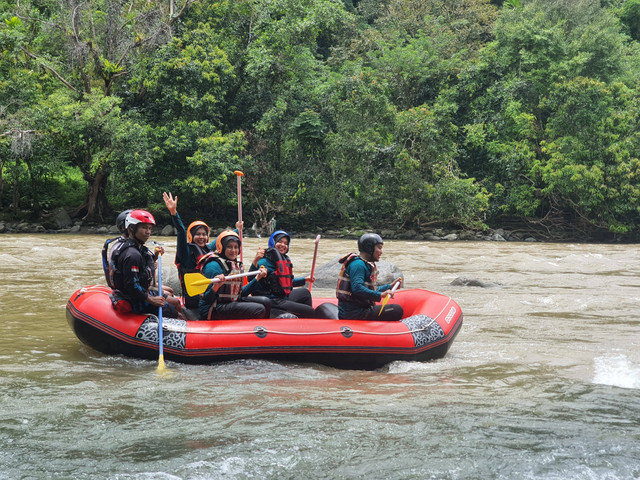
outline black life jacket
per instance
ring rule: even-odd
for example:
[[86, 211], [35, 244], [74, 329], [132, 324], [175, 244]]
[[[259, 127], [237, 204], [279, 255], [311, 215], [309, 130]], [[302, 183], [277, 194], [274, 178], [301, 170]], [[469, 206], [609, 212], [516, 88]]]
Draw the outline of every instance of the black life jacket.
[[[117, 267], [116, 265], [117, 259], [127, 244], [128, 238], [121, 236], [114, 239], [109, 253], [108, 264], [107, 283], [112, 289], [116, 289], [115, 282], [114, 278], [115, 278]], [[104, 251], [107, 246], [107, 242], [103, 248], [103, 263], [104, 261], [106, 252]], [[135, 244], [136, 243], [131, 240]]]
[[265, 258], [275, 265], [275, 271], [270, 273], [263, 279], [259, 281], [260, 286], [259, 291], [254, 294], [258, 295], [272, 295], [276, 297], [288, 297], [292, 290], [294, 277], [293, 272], [293, 267], [289, 257], [280, 253], [276, 248], [268, 248], [265, 253]]
[[[241, 295], [243, 284], [243, 278], [237, 278], [231, 280], [225, 281], [215, 293], [212, 289], [202, 297], [205, 302], [214, 306], [218, 303], [229, 303], [237, 301]], [[222, 268], [225, 276], [243, 273], [243, 264], [238, 261], [232, 261], [225, 258], [221, 257], [215, 252], [209, 252], [200, 258], [198, 262], [197, 269], [201, 272], [207, 263], [214, 261], [219, 264]]]
[[118, 268], [119, 259], [128, 249], [133, 248], [137, 249], [142, 256], [143, 263], [138, 274], [138, 279], [141, 287], [147, 291], [152, 284], [155, 274], [155, 260], [151, 251], [144, 245], [139, 246], [134, 240], [129, 238], [124, 241], [115, 245], [112, 249], [110, 261], [109, 265], [110, 269], [109, 273], [115, 289], [123, 291], [124, 283], [124, 274]]
[[[199, 272], [199, 268], [187, 268], [183, 266], [176, 261], [175, 263], [177, 267], [183, 295], [185, 306], [189, 308], [197, 308], [199, 303], [200, 295], [195, 296], [191, 296], [187, 293], [186, 286], [184, 282], [184, 275], [187, 273], [192, 273]], [[188, 244], [192, 257], [196, 259], [196, 264], [205, 254], [212, 252], [206, 244], [205, 247], [201, 247], [194, 243], [188, 243]]]
[[[102, 251], [102, 259], [103, 269], [106, 281], [108, 286], [113, 289], [112, 279], [110, 273], [110, 264], [109, 246], [114, 242], [124, 242], [125, 238], [122, 236], [107, 239], [104, 243]], [[112, 247], [116, 246], [114, 244]]]
[[364, 285], [371, 290], [376, 290], [377, 286], [377, 281], [378, 271], [374, 262], [367, 261], [355, 253], [350, 253], [341, 258], [338, 262], [343, 264], [339, 276], [336, 291], [337, 300], [345, 301], [368, 307], [375, 305], [374, 301], [368, 298], [353, 293], [351, 289], [351, 280], [346, 270], [347, 266], [355, 260], [358, 259], [362, 260], [370, 269], [370, 276], [365, 280]]

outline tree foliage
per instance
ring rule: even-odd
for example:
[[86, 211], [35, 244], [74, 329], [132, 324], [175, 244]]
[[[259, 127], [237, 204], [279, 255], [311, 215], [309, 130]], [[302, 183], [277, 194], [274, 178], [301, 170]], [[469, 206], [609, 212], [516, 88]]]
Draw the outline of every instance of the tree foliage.
[[[635, 163], [639, 153], [633, 127], [637, 122], [637, 113], [634, 109], [637, 86], [632, 79], [637, 45], [627, 41], [615, 16], [599, 6], [599, 2], [584, 0], [580, 2], [529, 2], [519, 7], [503, 10], [496, 26], [496, 39], [485, 46], [478, 61], [466, 71], [458, 89], [458, 103], [469, 98], [469, 106], [462, 117], [465, 148], [461, 163], [467, 172], [483, 179], [493, 196], [493, 211], [539, 218], [572, 217], [586, 224], [619, 232], [637, 228], [638, 201], [635, 197]], [[621, 188], [627, 192], [623, 206], [616, 191]]]
[[640, 213], [638, 96], [640, 64], [636, 0], [521, 1], [457, 0], [246, 0], [143, 2], [26, 0], [19, 3], [1, 0], [0, 49], [0, 204], [15, 216], [40, 213], [59, 206], [70, 207], [67, 185], [87, 184], [83, 202], [75, 196], [74, 211], [85, 219], [99, 221], [130, 205], [161, 209], [160, 192], [168, 189], [179, 195], [188, 215], [231, 224], [236, 200], [233, 170], [243, 169], [247, 221], [263, 226], [273, 217], [288, 228], [351, 223], [363, 226], [452, 224], [482, 228], [506, 215], [546, 222], [569, 218], [588, 228], [637, 234]]

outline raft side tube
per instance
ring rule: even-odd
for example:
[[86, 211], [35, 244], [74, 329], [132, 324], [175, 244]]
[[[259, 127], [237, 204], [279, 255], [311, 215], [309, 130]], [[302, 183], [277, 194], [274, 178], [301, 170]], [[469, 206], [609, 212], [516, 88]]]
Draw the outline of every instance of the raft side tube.
[[[396, 293], [393, 303], [400, 303], [413, 318], [406, 318], [399, 322], [322, 319], [252, 319], [205, 321], [166, 320], [163, 346], [166, 360], [204, 364], [247, 358], [322, 364], [338, 368], [371, 370], [379, 368], [392, 361], [425, 361], [443, 357], [449, 349], [462, 324], [462, 313], [459, 306], [448, 297], [423, 290], [409, 290]], [[85, 344], [98, 351], [109, 355], [120, 354], [137, 358], [156, 360], [158, 355], [157, 334], [157, 319], [152, 315], [119, 314], [112, 307], [108, 287], [86, 287], [74, 293], [67, 305], [67, 319], [76, 336]], [[317, 299], [319, 303], [336, 305], [335, 299]], [[167, 343], [167, 337], [180, 337], [181, 342]]]

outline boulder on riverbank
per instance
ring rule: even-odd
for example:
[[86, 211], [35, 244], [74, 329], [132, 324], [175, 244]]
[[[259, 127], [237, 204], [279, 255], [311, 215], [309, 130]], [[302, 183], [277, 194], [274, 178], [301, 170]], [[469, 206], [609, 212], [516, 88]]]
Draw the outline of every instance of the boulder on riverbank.
[[43, 225], [48, 229], [64, 229], [71, 228], [75, 224], [65, 209], [60, 208], [57, 209], [48, 216], [44, 217]]
[[180, 282], [177, 269], [175, 265], [171, 259], [167, 258], [163, 254], [162, 272], [162, 284], [165, 286], [171, 287], [174, 291], [176, 295], [182, 295]]

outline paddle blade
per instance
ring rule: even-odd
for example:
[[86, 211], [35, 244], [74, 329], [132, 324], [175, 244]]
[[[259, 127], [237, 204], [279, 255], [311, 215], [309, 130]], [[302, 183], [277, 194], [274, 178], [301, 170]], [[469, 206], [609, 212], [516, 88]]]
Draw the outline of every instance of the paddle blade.
[[396, 282], [391, 290], [391, 294], [386, 296], [385, 297], [382, 302], [379, 312], [378, 316], [380, 316], [384, 307], [388, 302], [390, 298], [400, 286], [400, 281]]
[[387, 295], [382, 301], [378, 316], [380, 316], [385, 306], [388, 302], [390, 297], [390, 295]]
[[188, 273], [184, 275], [184, 281], [187, 292], [190, 296], [196, 296], [205, 292], [209, 284], [212, 283], [212, 279], [210, 279], [201, 274], [197, 273]]
[[159, 357], [158, 362], [157, 371], [160, 372], [164, 372], [165, 368], [164, 356], [161, 354]]

